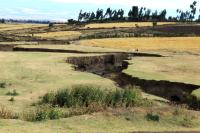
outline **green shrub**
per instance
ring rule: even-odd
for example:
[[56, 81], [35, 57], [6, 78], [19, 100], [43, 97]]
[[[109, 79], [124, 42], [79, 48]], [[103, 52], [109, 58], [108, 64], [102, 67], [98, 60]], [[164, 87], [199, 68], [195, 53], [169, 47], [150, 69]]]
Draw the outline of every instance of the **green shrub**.
[[148, 113], [147, 112], [146, 119], [149, 121], [159, 121], [160, 119], [159, 115], [157, 114], [155, 114], [152, 112]]
[[97, 103], [102, 104], [104, 99], [104, 92], [97, 87], [90, 85], [84, 85], [86, 86], [80, 85], [76, 85], [78, 86], [74, 86], [73, 85], [72, 90], [70, 94], [72, 99], [72, 102], [73, 106], [83, 106], [87, 107], [91, 104], [93, 103]]
[[45, 103], [49, 103], [53, 104], [55, 99], [55, 95], [54, 92], [51, 92], [46, 94], [42, 97], [42, 101], [40, 102]]
[[11, 96], [18, 96], [20, 94], [15, 90], [11, 91], [13, 92], [8, 91], [10, 92], [6, 93], [6, 95]]
[[23, 112], [21, 116], [23, 120], [30, 121], [41, 121], [49, 119], [53, 120], [54, 119], [58, 119], [62, 117], [63, 117], [63, 115], [62, 111], [58, 110], [60, 109], [54, 108], [53, 107], [46, 105], [48, 106], [39, 106], [35, 109], [27, 111], [28, 112]]
[[152, 22], [153, 27], [157, 26], [157, 22]]
[[140, 90], [138, 89], [134, 89], [129, 88], [125, 89], [123, 96], [123, 103], [125, 103], [125, 106], [128, 107], [132, 107], [139, 103], [141, 101], [142, 95]]
[[39, 109], [36, 111], [35, 117], [35, 121], [40, 121], [48, 119], [48, 114], [47, 110]]
[[61, 119], [59, 118], [63, 117], [63, 113], [58, 109], [54, 108], [56, 109], [51, 108], [51, 110], [50, 110], [48, 115], [49, 119], [53, 120], [54, 119]]
[[6, 88], [6, 83], [4, 82], [0, 82], [0, 88]]
[[115, 91], [111, 91], [107, 94], [106, 99], [106, 105], [109, 106], [114, 107], [118, 106], [122, 106], [123, 92], [123, 90], [117, 90]]

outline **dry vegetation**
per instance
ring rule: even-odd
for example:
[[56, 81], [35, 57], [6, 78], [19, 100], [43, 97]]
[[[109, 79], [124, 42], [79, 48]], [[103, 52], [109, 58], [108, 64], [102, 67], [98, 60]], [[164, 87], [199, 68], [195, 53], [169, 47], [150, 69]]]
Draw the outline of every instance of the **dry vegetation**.
[[155, 50], [172, 50], [177, 51], [192, 50], [200, 50], [200, 37], [174, 37], [168, 38], [170, 37], [164, 37], [160, 38], [156, 37], [157, 38], [118, 38], [104, 39], [100, 39], [84, 40], [80, 42], [81, 45], [92, 46], [102, 47], [109, 48], [113, 48], [126, 50], [128, 51], [137, 49], [142, 51]]
[[0, 24], [0, 33], [1, 31], [14, 30], [22, 29], [33, 28], [47, 26], [46, 24]]
[[[95, 23], [93, 24], [89, 24], [84, 27], [87, 28], [107, 28], [120, 27], [124, 27], [122, 28], [129, 27], [136, 27], [136, 25], [140, 27], [148, 26], [152, 26], [152, 23], [150, 22], [138, 22], [140, 23], [134, 22], [124, 22], [122, 23], [106, 23], [98, 24], [100, 23], [96, 24]], [[176, 24], [173, 22], [159, 22], [158, 25], [172, 24]]]
[[50, 32], [44, 33], [34, 34], [34, 36], [36, 36], [44, 38], [49, 38], [62, 37], [77, 36], [81, 35], [81, 33], [77, 31], [60, 31], [58, 32]]
[[103, 52], [101, 53], [108, 52], [125, 52], [125, 50], [120, 50], [109, 48], [105, 48], [97, 47], [87, 46], [75, 44], [67, 45], [62, 45], [56, 44], [58, 45], [52, 45], [47, 44], [43, 45], [20, 45], [16, 47], [27, 48], [39, 48], [54, 49], [70, 50], [73, 50], [85, 52]]

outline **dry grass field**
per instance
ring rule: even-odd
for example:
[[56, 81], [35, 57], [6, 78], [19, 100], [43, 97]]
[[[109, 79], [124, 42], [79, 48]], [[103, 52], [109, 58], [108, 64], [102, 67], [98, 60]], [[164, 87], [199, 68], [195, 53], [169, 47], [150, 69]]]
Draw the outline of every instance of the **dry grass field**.
[[77, 36], [81, 35], [81, 33], [77, 31], [60, 31], [58, 32], [50, 32], [44, 33], [34, 34], [34, 36], [36, 36], [44, 38], [49, 38], [64, 37]]
[[103, 52], [101, 53], [108, 52], [126, 52], [125, 50], [121, 50], [109, 48], [103, 48], [99, 47], [87, 46], [75, 44], [67, 45], [58, 45], [60, 44], [54, 45], [45, 44], [43, 45], [20, 45], [16, 47], [27, 48], [37, 48], [52, 49], [56, 49], [69, 50], [73, 50], [87, 52]]
[[[115, 28], [120, 27], [124, 27], [122, 28], [131, 27], [136, 27], [137, 24], [139, 27], [150, 26], [152, 26], [152, 22], [138, 22], [140, 23], [134, 22], [123, 22], [119, 23], [104, 23], [100, 24], [102, 23], [98, 24], [100, 23], [96, 24], [95, 23], [93, 24], [89, 24], [84, 27], [86, 28], [90, 27], [88, 28], [110, 28], [117, 27]], [[173, 22], [158, 22], [158, 25], [172, 24], [176, 24]]]
[[100, 39], [84, 40], [80, 41], [80, 43], [81, 45], [92, 46], [100, 47], [109, 48], [121, 49], [129, 51], [133, 51], [136, 49], [138, 49], [140, 51], [160, 50], [168, 50], [181, 51], [190, 50], [194, 51], [196, 50], [200, 50], [200, 37], [164, 37], [160, 38], [156, 37], [154, 38], [118, 38], [104, 39]]
[[19, 24], [15, 23], [17, 24], [0, 24], [0, 32], [10, 30], [15, 30], [22, 29], [33, 28], [47, 26], [46, 24]]

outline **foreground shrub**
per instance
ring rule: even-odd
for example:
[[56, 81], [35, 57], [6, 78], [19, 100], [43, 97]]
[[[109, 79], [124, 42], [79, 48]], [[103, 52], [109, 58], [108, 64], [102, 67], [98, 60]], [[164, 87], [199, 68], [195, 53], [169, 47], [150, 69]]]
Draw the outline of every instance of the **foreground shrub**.
[[6, 88], [6, 83], [4, 82], [0, 82], [0, 88]]
[[149, 121], [159, 121], [160, 119], [159, 115], [152, 112], [148, 113], [147, 112], [146, 119]]
[[113, 107], [132, 107], [138, 105], [142, 98], [141, 93], [142, 92], [138, 89], [132, 88], [130, 87], [124, 90], [119, 90], [111, 91], [103, 90], [96, 86], [90, 85], [77, 85], [72, 87], [71, 91], [68, 91], [71, 89], [66, 89], [60, 90], [56, 92], [52, 92], [45, 94], [42, 98], [41, 103], [46, 104], [50, 104], [54, 106], [65, 107], [69, 107], [67, 108], [74, 107], [88, 107], [92, 105], [100, 106]]
[[41, 121], [49, 119], [53, 120], [54, 119], [58, 119], [62, 117], [63, 117], [63, 115], [62, 111], [59, 110], [59, 109], [51, 107], [52, 106], [38, 106], [37, 109], [30, 110], [22, 113], [22, 116], [21, 116], [23, 120], [30, 121]]
[[10, 92], [6, 93], [6, 95], [11, 96], [18, 96], [20, 94], [15, 90], [11, 91], [13, 92], [8, 91]]
[[193, 127], [194, 123], [192, 117], [190, 116], [186, 116], [188, 115], [184, 116], [180, 122], [181, 125], [188, 128]]
[[11, 83], [9, 83], [5, 81], [0, 81], [0, 88], [6, 88], [7, 86], [11, 86]]

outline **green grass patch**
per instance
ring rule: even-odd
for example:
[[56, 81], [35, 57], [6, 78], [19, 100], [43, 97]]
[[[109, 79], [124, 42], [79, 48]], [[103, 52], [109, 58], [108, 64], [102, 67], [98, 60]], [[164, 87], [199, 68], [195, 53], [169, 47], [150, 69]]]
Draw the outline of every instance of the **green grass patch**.
[[56, 92], [51, 92], [44, 95], [41, 100], [40, 103], [46, 104], [50, 104], [54, 106], [65, 107], [69, 107], [67, 108], [74, 107], [87, 107], [94, 104], [101, 105], [107, 107], [131, 107], [139, 105], [142, 99], [141, 91], [137, 88], [128, 88], [123, 90], [121, 89], [117, 89], [112, 91], [104, 90], [106, 89], [101, 89], [97, 86], [91, 85], [77, 85], [70, 88], [62, 89]]

